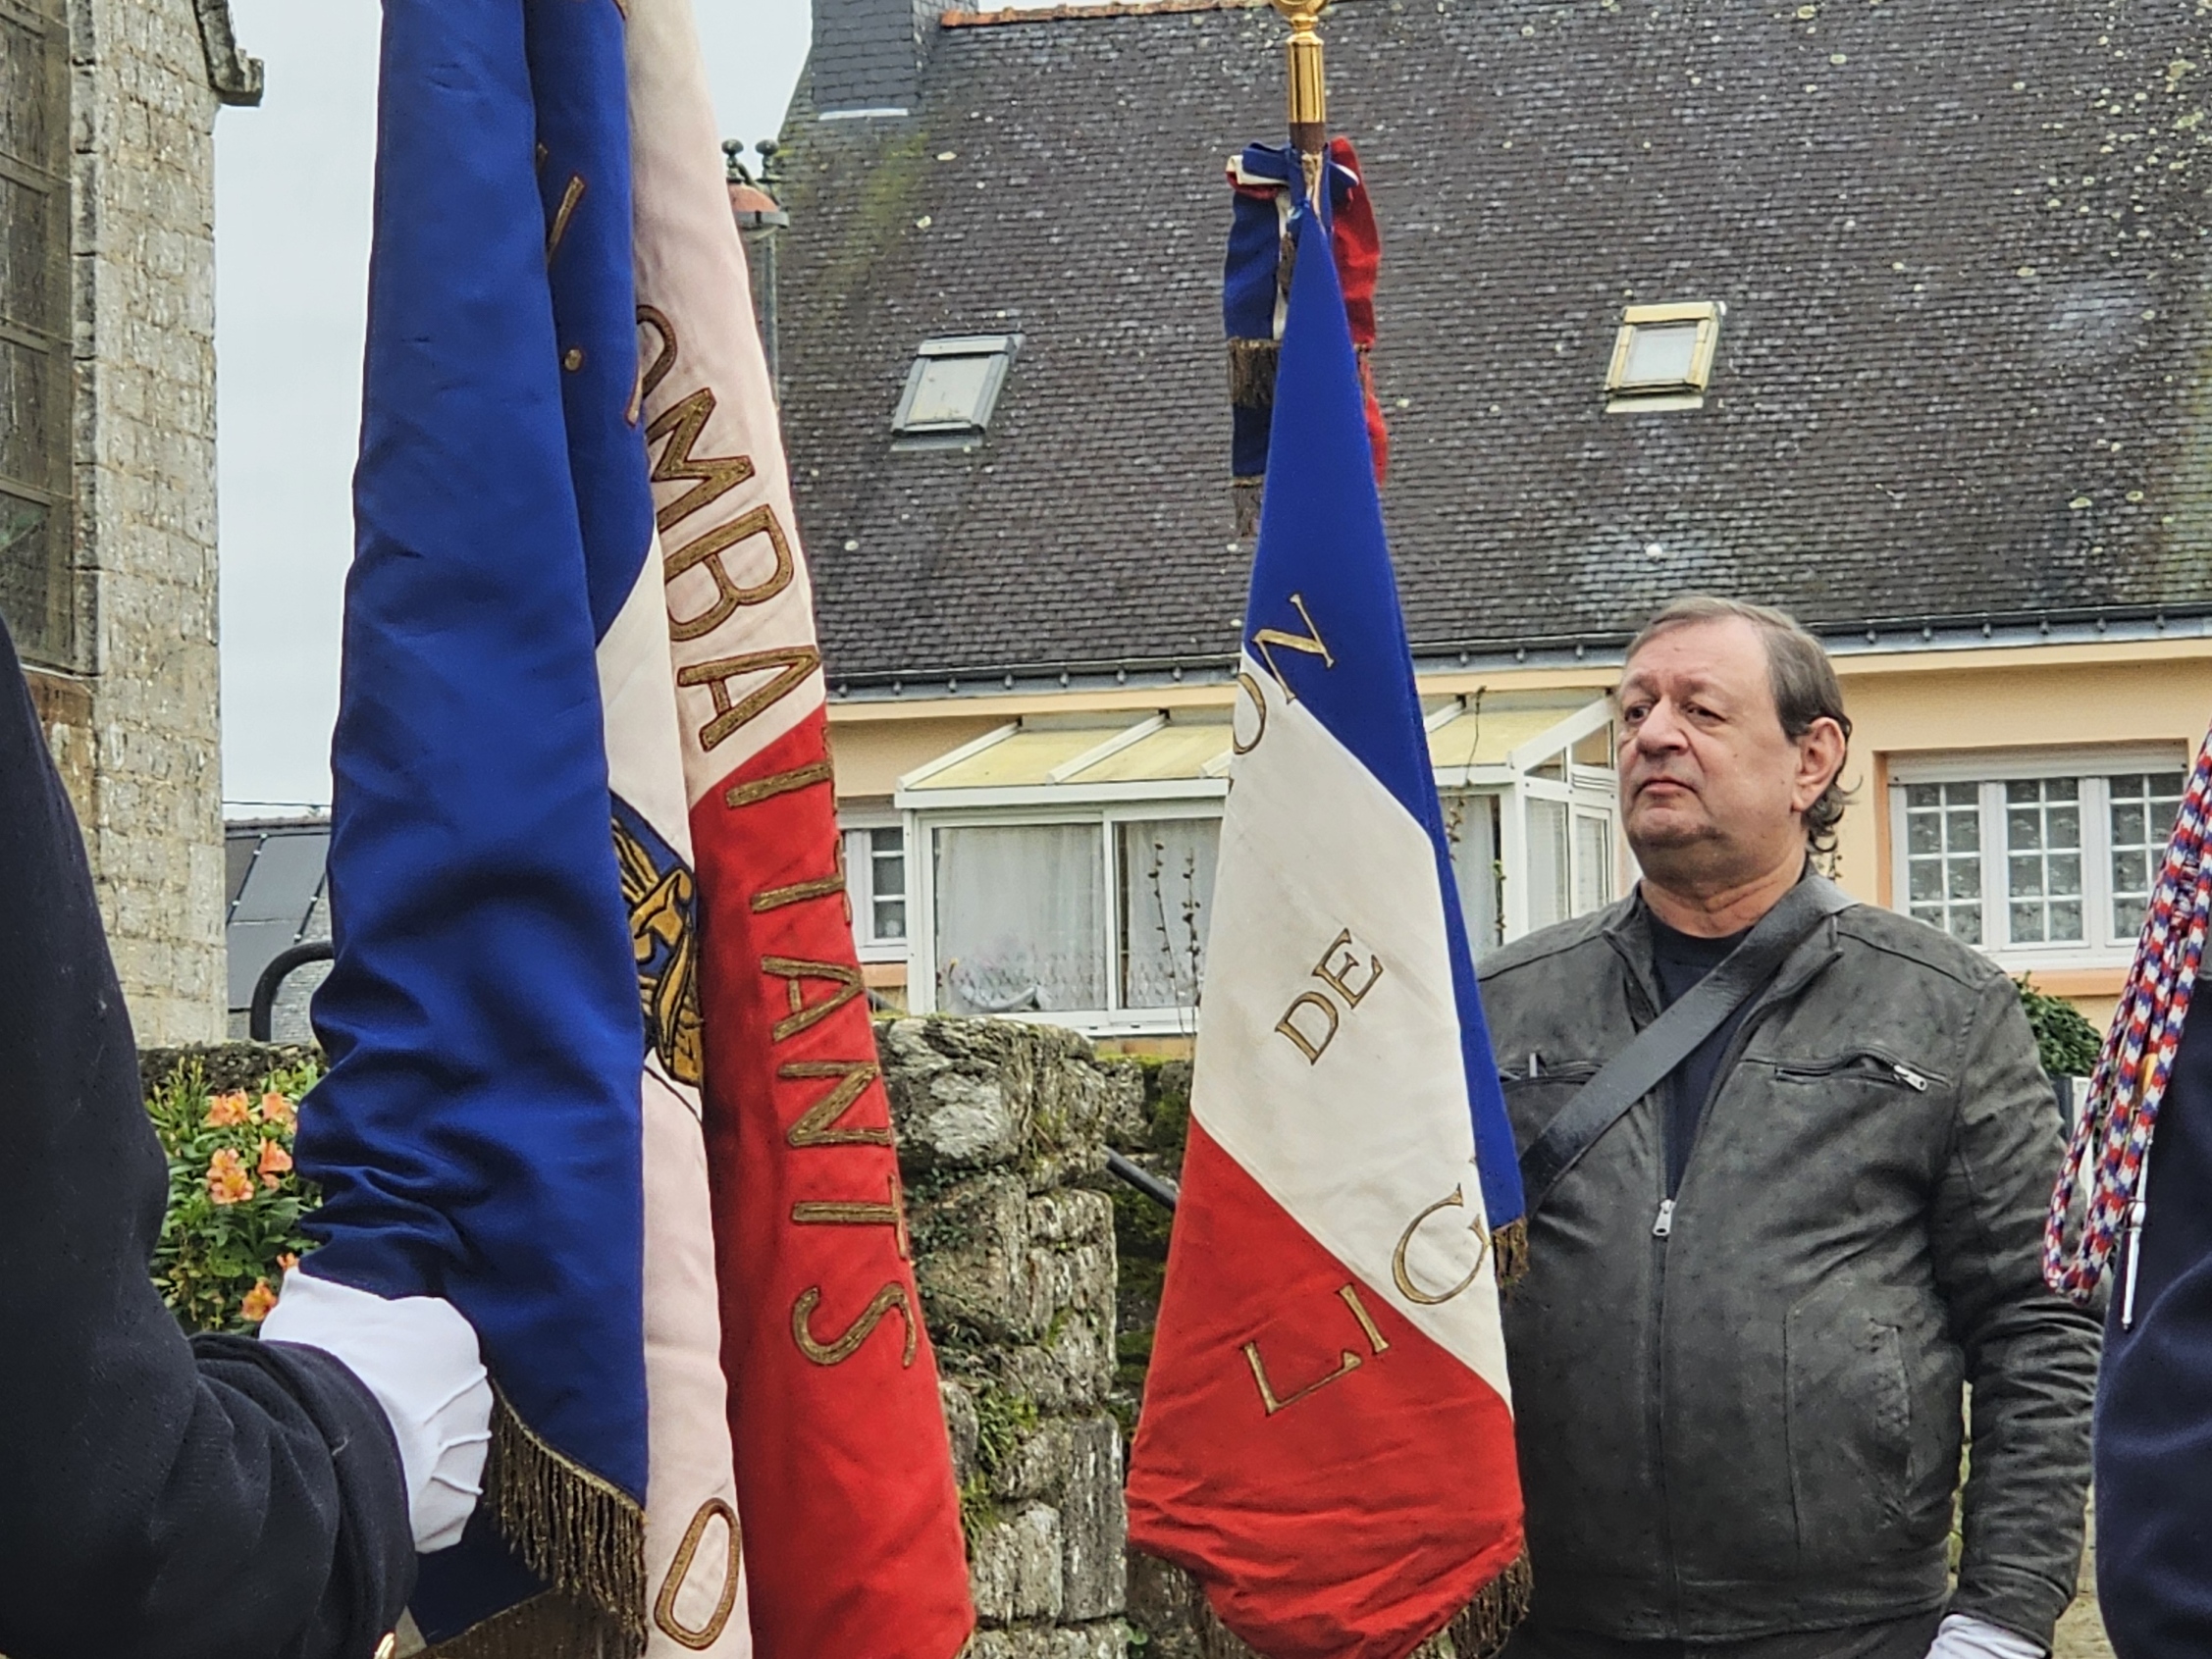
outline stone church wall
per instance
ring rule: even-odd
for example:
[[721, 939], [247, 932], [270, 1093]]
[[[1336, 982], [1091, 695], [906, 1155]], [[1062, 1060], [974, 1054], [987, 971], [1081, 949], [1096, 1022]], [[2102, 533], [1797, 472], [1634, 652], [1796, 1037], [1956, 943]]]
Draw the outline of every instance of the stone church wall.
[[224, 1019], [215, 477], [213, 123], [218, 104], [194, 0], [71, 0], [76, 548], [80, 575], [80, 729], [58, 720], [57, 747], [69, 764], [120, 975], [141, 1039], [155, 1043], [218, 1038]]

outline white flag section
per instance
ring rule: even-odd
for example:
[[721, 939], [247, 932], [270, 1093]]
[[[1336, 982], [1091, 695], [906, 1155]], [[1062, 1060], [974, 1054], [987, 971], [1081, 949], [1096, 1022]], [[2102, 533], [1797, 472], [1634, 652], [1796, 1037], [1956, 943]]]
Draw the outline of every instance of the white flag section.
[[1427, 830], [1302, 703], [1288, 699], [1263, 662], [1244, 659], [1236, 782], [1226, 806], [1208, 953], [1204, 1039], [1197, 1048], [1191, 1096], [1193, 1118], [1307, 1234], [1509, 1404], [1510, 1396], [1479, 1178], [1437, 861]]
[[624, 884], [641, 964], [659, 962], [650, 998], [643, 1098], [645, 1226], [644, 1302], [650, 1478], [645, 1522], [649, 1659], [700, 1652], [730, 1659], [752, 1653], [721, 1347], [719, 1300], [702, 1117], [693, 861], [672, 682], [660, 550], [657, 535], [635, 588], [597, 650], [612, 793], [641, 823], [616, 826]]

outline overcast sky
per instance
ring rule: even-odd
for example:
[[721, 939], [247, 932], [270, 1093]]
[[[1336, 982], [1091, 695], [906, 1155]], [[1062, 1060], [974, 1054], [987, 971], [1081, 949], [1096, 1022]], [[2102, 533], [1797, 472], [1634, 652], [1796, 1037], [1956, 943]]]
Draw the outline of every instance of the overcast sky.
[[[356, 448], [374, 138], [378, 0], [232, 0], [239, 44], [266, 63], [267, 92], [260, 108], [223, 110], [216, 125], [224, 793], [235, 813], [252, 805], [325, 804], [329, 798], [328, 741], [336, 707], [342, 586], [351, 544], [349, 479]], [[775, 132], [807, 50], [809, 0], [695, 0], [723, 134], [750, 142]]]

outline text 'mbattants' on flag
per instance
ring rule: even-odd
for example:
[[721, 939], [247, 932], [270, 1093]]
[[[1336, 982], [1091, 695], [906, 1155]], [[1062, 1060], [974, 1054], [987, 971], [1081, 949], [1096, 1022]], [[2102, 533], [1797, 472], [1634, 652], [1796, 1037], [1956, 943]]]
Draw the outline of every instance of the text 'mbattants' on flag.
[[1270, 1659], [1398, 1659], [1456, 1619], [1481, 1647], [1500, 1642], [1527, 1598], [1519, 1489], [1495, 1271], [1501, 1233], [1518, 1237], [1520, 1183], [1474, 982], [1373, 475], [1362, 384], [1325, 224], [1301, 206], [1292, 224], [1297, 252], [1276, 380], [1266, 488], [1244, 630], [1232, 784], [1225, 813], [1181, 1201], [1128, 1490], [1132, 1543], [1196, 1574], [1224, 1624]]
[[[357, 553], [349, 577], [331, 863], [337, 963], [315, 1007], [332, 1070], [301, 1115], [300, 1167], [321, 1184], [323, 1245], [290, 1280], [267, 1333], [322, 1343], [379, 1373], [358, 1335], [369, 1322], [387, 1350], [439, 1313], [472, 1332], [499, 1396], [475, 1517], [441, 1524], [426, 1555], [410, 1632], [451, 1657], [854, 1651], [858, 1628], [906, 1632], [885, 1655], [951, 1659], [971, 1624], [948, 1450], [908, 1261], [887, 1116], [843, 905], [821, 721], [822, 688], [779, 440], [687, 0], [387, 0]], [[473, 1497], [468, 1440], [451, 1415], [482, 1373], [447, 1324], [379, 1390], [405, 1450], [426, 1438], [422, 1482], [449, 1489], [430, 1506], [465, 1518]]]

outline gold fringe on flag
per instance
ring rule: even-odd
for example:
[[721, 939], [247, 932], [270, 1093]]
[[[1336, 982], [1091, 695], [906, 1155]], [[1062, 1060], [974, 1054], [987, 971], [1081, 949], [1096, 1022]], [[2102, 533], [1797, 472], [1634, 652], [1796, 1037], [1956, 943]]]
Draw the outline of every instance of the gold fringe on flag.
[[1524, 1551], [1501, 1576], [1485, 1586], [1448, 1628], [1453, 1659], [1492, 1659], [1501, 1651], [1513, 1631], [1527, 1613], [1534, 1583], [1529, 1559]]
[[643, 1509], [615, 1486], [553, 1450], [525, 1426], [502, 1394], [496, 1403], [484, 1499], [493, 1522], [526, 1567], [555, 1592], [526, 1603], [469, 1633], [461, 1641], [506, 1639], [493, 1633], [510, 1619], [531, 1630], [563, 1630], [565, 1645], [466, 1647], [450, 1642], [436, 1650], [454, 1659], [637, 1659], [647, 1640]]
[[1238, 477], [1232, 480], [1232, 498], [1235, 515], [1235, 536], [1239, 540], [1249, 541], [1257, 536], [1264, 477]]
[[1229, 378], [1231, 401], [1235, 406], [1252, 409], [1265, 409], [1273, 406], [1280, 349], [1278, 340], [1232, 337], [1229, 341]]
[[423, 1659], [633, 1659], [640, 1648], [604, 1614], [560, 1593], [548, 1591], [476, 1626], [458, 1637], [423, 1650]]
[[1519, 1218], [1495, 1230], [1491, 1236], [1494, 1270], [1499, 1289], [1510, 1291], [1527, 1271], [1529, 1247], [1526, 1218]]

